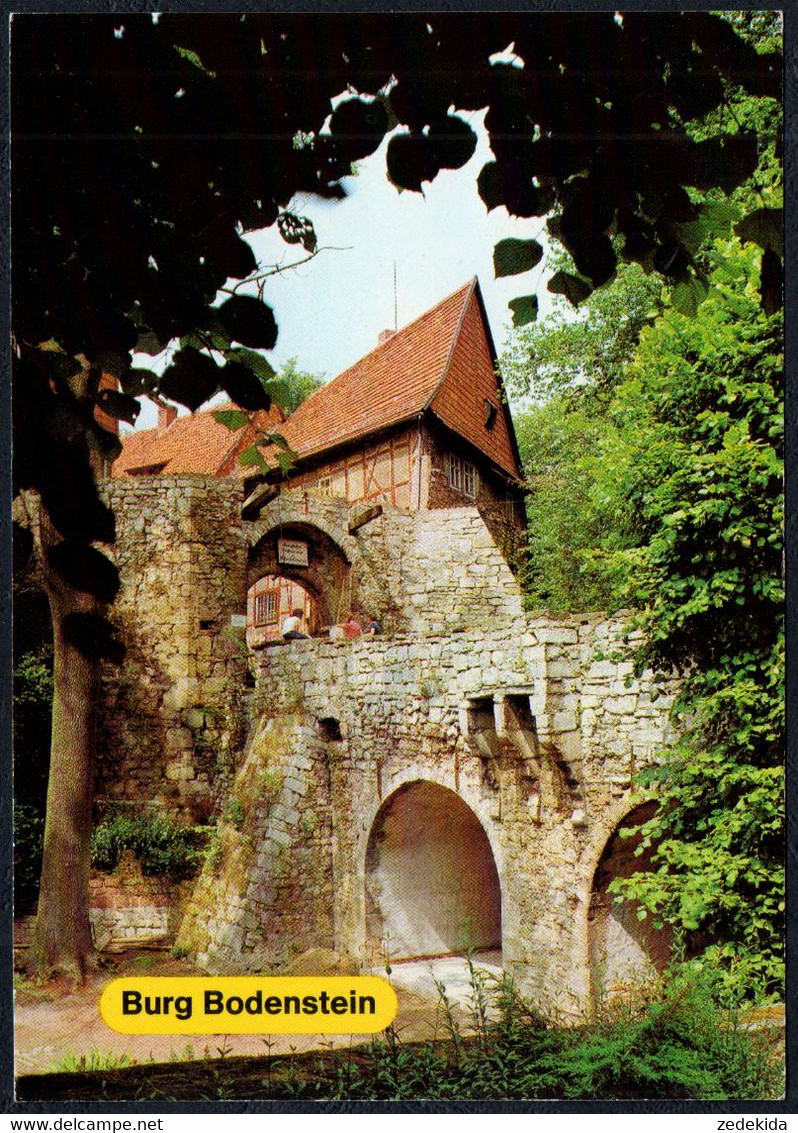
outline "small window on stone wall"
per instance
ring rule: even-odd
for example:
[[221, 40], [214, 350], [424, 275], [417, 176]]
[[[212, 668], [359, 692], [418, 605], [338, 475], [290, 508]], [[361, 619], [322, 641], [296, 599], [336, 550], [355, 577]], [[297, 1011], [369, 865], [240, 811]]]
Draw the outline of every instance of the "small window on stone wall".
[[275, 624], [279, 619], [280, 591], [276, 589], [255, 596], [254, 603], [254, 624], [257, 626]]
[[450, 487], [459, 492], [471, 498], [475, 498], [477, 494], [478, 474], [474, 465], [453, 454], [446, 454], [446, 471]]
[[332, 477], [328, 475], [320, 478], [318, 482], [318, 490], [322, 496], [332, 496]]

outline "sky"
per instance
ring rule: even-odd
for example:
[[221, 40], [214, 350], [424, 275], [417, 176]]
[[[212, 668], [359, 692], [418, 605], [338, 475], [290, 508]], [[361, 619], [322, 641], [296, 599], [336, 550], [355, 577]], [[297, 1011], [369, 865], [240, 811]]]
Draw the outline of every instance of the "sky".
[[[290, 208], [313, 221], [320, 247], [324, 249], [306, 265], [269, 278], [263, 298], [273, 309], [279, 327], [276, 347], [266, 355], [275, 368], [294, 356], [299, 368], [331, 379], [375, 347], [381, 330], [394, 327], [394, 263], [396, 267], [396, 310], [399, 329], [475, 277], [479, 279], [497, 351], [501, 350], [512, 325], [508, 301], [520, 295], [537, 293], [542, 314], [552, 301], [545, 288], [545, 260], [529, 273], [495, 280], [492, 257], [494, 244], [505, 237], [544, 238], [544, 219], [510, 218], [503, 206], [489, 213], [477, 193], [476, 176], [491, 154], [482, 123], [484, 111], [463, 115], [478, 133], [476, 153], [459, 171], [442, 170], [433, 183], [425, 184], [423, 194], [398, 190], [388, 181], [385, 169], [388, 138], [372, 156], [357, 164], [357, 175], [343, 180], [349, 196], [341, 202], [329, 202], [309, 195], [296, 197]], [[275, 227], [248, 236], [260, 265], [289, 264], [304, 257], [301, 247], [284, 244]], [[152, 427], [156, 420], [156, 407], [145, 401], [136, 428]]]

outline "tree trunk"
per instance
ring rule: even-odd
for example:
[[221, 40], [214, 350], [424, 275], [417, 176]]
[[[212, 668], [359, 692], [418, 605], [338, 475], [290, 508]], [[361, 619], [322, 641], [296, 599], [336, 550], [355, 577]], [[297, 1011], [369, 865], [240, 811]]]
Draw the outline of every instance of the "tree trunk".
[[42, 975], [62, 974], [80, 983], [93, 963], [93, 948], [89, 918], [89, 881], [94, 779], [96, 707], [99, 688], [99, 664], [78, 651], [64, 634], [63, 621], [69, 613], [94, 611], [98, 605], [90, 595], [71, 589], [49, 569], [42, 555], [43, 580], [50, 604], [53, 628], [54, 670], [51, 752], [39, 902], [32, 943], [34, 969]]

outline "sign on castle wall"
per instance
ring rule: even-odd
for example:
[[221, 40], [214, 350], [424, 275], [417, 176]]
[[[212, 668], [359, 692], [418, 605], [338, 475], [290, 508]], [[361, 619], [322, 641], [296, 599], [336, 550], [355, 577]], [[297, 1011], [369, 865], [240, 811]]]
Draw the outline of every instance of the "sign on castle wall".
[[280, 538], [278, 541], [278, 562], [285, 565], [306, 567], [308, 564], [308, 544], [304, 541], [292, 539]]

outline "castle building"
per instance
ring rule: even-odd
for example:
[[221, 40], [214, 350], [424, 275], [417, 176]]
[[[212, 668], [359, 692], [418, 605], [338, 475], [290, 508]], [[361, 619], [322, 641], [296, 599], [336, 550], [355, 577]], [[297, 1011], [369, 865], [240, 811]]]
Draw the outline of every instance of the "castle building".
[[[107, 550], [119, 567], [121, 587], [108, 613], [127, 649], [121, 665], [104, 665], [98, 717], [97, 812], [164, 813], [183, 825], [213, 825], [215, 843], [198, 876], [177, 886], [157, 878], [93, 874], [92, 922], [97, 942], [173, 941], [209, 973], [273, 971], [307, 949], [332, 949], [368, 970], [386, 963], [474, 951], [493, 956], [535, 1003], [577, 1016], [605, 991], [646, 977], [666, 963], [672, 941], [613, 895], [612, 880], [653, 864], [638, 842], [618, 833], [650, 814], [652, 805], [632, 788], [639, 769], [657, 762], [672, 736], [669, 712], [676, 686], [632, 669], [628, 619], [588, 613], [557, 618], [528, 611], [511, 562], [514, 539], [523, 538], [521, 468], [478, 285], [474, 280], [377, 346], [283, 421], [273, 414], [233, 434], [206, 412], [160, 422], [159, 428], [127, 439], [113, 476], [100, 482], [100, 494], [116, 516], [117, 539]], [[277, 426], [297, 456], [281, 482], [252, 478], [237, 459], [259, 429]], [[331, 632], [347, 616], [377, 617], [385, 632], [352, 640]], [[279, 618], [300, 593], [306, 640], [282, 640]]]
[[[285, 486], [357, 504], [386, 505], [414, 511], [475, 505], [509, 561], [518, 553], [524, 529], [522, 470], [512, 421], [496, 365], [496, 354], [478, 282], [475, 278], [399, 331], [382, 331], [377, 347], [329, 382], [285, 420], [277, 406], [253, 416], [250, 427], [232, 433], [215, 419], [213, 408], [179, 418], [175, 409], [159, 408], [158, 427], [128, 435], [111, 474], [115, 477], [196, 473], [247, 478], [247, 471], [237, 460], [260, 432], [279, 431], [294, 454], [294, 465], [285, 478], [275, 470]], [[258, 579], [249, 598], [249, 644], [278, 639], [285, 616], [301, 609], [303, 631], [313, 634], [324, 628], [325, 617], [300, 581], [281, 574]], [[326, 618], [342, 620], [355, 612], [348, 594], [343, 592]]]

